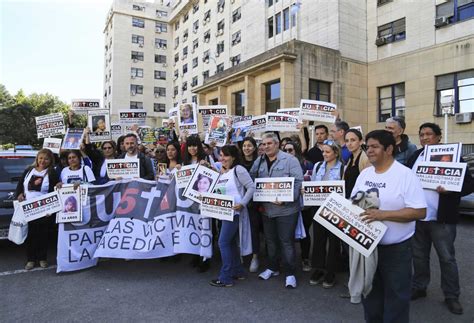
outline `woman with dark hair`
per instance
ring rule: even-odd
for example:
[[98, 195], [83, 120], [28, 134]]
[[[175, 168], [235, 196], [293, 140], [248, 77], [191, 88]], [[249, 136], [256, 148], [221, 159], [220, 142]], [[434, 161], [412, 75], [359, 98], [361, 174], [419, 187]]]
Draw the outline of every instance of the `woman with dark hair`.
[[77, 210], [77, 201], [75, 197], [73, 196], [69, 196], [66, 200], [64, 204], [64, 208], [63, 212], [65, 213], [72, 212], [76, 212]]
[[67, 154], [68, 167], [64, 168], [61, 172], [61, 176], [60, 177], [61, 181], [57, 185], [59, 189], [63, 183], [68, 184], [73, 184], [77, 185], [83, 183], [90, 183], [95, 182], [96, 179], [90, 167], [81, 163], [82, 158], [81, 153], [77, 150], [72, 150]]
[[217, 287], [232, 287], [235, 279], [240, 280], [245, 278], [245, 273], [241, 261], [240, 255], [246, 255], [252, 252], [250, 245], [240, 244], [241, 248], [239, 253], [239, 227], [242, 233], [241, 238], [242, 242], [248, 241], [250, 233], [250, 225], [246, 206], [251, 199], [255, 188], [253, 181], [248, 172], [241, 164], [239, 151], [237, 147], [232, 145], [227, 145], [221, 148], [220, 157], [222, 163], [221, 174], [215, 187], [214, 191], [226, 195], [234, 197], [234, 216], [232, 221], [222, 220], [218, 243], [221, 254], [222, 264], [218, 279], [210, 281], [210, 285]]
[[371, 166], [370, 162], [365, 152], [362, 148], [363, 141], [363, 137], [360, 131], [356, 129], [349, 129], [345, 134], [345, 142], [346, 146], [351, 153], [347, 164], [344, 171], [345, 189], [346, 198], [349, 198], [358, 176], [362, 170], [370, 166]]
[[112, 159], [116, 158], [117, 151], [117, 147], [114, 141], [106, 141], [102, 142], [100, 146], [100, 150], [96, 148], [96, 146], [90, 142], [89, 131], [87, 127], [84, 135], [85, 153], [88, 156], [92, 163], [92, 170], [96, 179], [94, 184], [98, 185], [106, 183], [110, 180], [107, 174], [106, 159]]
[[[54, 157], [52, 152], [48, 149], [42, 149], [38, 151], [34, 164], [26, 169], [19, 180], [16, 190], [16, 196], [19, 202], [32, 199], [54, 191], [55, 185], [60, 181], [57, 173], [54, 169]], [[28, 235], [26, 240], [27, 250], [27, 262], [24, 269], [29, 270], [33, 269], [38, 261], [41, 268], [48, 268], [47, 260], [48, 234], [48, 228], [51, 221], [51, 217], [43, 217], [28, 223]]]
[[174, 142], [169, 142], [166, 146], [166, 162], [168, 171], [171, 172], [179, 165], [180, 166], [182, 162], [179, 143], [176, 141], [172, 141]]
[[124, 142], [125, 136], [124, 134], [117, 139], [116, 152], [117, 157], [125, 152], [126, 152], [126, 150], [124, 146]]
[[192, 188], [197, 191], [201, 193], [206, 192], [208, 192], [212, 184], [212, 179], [209, 177], [202, 174], [199, 174]]
[[250, 171], [250, 169], [257, 158], [258, 156], [258, 151], [257, 144], [254, 138], [250, 137], [245, 137], [242, 142], [241, 156], [242, 162], [242, 166], [246, 168], [247, 171]]

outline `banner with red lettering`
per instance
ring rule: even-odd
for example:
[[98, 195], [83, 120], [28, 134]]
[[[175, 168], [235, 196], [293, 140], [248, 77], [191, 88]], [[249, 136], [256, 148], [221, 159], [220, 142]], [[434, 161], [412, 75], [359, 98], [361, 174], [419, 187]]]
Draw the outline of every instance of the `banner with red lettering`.
[[330, 194], [334, 192], [339, 194], [345, 198], [345, 181], [339, 181], [306, 181], [302, 183], [302, 186], [304, 191], [303, 196], [303, 200], [304, 206], [318, 206], [322, 205], [325, 200]]
[[273, 178], [256, 178], [255, 181], [256, 188], [254, 192], [253, 199], [256, 202], [294, 202], [294, 177], [275, 177]]

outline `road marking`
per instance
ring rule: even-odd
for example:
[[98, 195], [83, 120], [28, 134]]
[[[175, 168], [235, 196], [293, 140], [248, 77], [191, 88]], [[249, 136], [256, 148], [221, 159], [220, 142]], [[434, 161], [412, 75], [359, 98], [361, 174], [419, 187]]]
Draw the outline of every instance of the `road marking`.
[[58, 266], [54, 265], [53, 265], [46, 268], [44, 268], [38, 267], [31, 270], [20, 269], [11, 271], [0, 272], [0, 276], [5, 276], [19, 274], [31, 272], [38, 271], [42, 271], [47, 270], [54, 269]]

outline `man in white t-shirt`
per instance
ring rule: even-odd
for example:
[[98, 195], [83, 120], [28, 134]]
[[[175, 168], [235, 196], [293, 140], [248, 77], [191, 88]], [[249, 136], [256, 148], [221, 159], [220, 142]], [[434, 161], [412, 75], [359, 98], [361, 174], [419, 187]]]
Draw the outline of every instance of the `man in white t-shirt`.
[[385, 130], [376, 130], [367, 134], [366, 138], [367, 148], [367, 155], [373, 166], [362, 171], [357, 180], [351, 196], [360, 191], [378, 195], [380, 202], [380, 209], [367, 209], [361, 216], [366, 222], [382, 221], [388, 228], [378, 247], [378, 263], [370, 294], [363, 301], [366, 322], [409, 322], [409, 307], [411, 294], [412, 260], [411, 238], [415, 230], [415, 221], [425, 217], [427, 207], [422, 187], [417, 177], [410, 169], [395, 161], [393, 155], [395, 147], [395, 141], [391, 133]]

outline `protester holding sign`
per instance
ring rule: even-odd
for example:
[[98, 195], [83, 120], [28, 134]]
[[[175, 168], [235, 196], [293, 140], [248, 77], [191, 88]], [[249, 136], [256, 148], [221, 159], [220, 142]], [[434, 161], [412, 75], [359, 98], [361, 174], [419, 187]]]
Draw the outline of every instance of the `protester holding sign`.
[[61, 181], [57, 185], [59, 189], [63, 183], [67, 184], [71, 184], [90, 183], [95, 182], [96, 179], [90, 167], [82, 163], [82, 157], [81, 153], [77, 150], [71, 150], [67, 155], [68, 166], [62, 169], [60, 177]]
[[138, 151], [138, 137], [134, 134], [130, 133], [124, 136], [124, 146], [125, 152], [121, 154], [118, 158], [123, 159], [127, 161], [133, 161], [139, 159], [139, 165], [140, 169], [139, 174], [140, 174], [140, 178], [148, 180], [154, 180], [154, 173], [152, 163], [149, 157], [146, 156], [142, 153]]
[[[314, 241], [312, 259], [312, 267], [315, 268], [311, 276], [310, 281], [310, 285], [317, 285], [322, 284], [322, 288], [332, 288], [335, 284], [335, 276], [337, 260], [340, 253], [341, 244], [339, 239], [327, 229], [317, 222], [313, 222], [313, 233]], [[316, 164], [313, 169], [311, 177], [311, 181], [328, 181], [341, 180], [343, 172], [343, 166], [340, 146], [335, 142], [331, 140], [325, 140], [322, 146], [322, 150], [324, 161]], [[314, 213], [317, 209], [313, 208]], [[325, 248], [328, 243], [328, 249]]]
[[283, 267], [286, 277], [285, 287], [292, 288], [296, 288], [297, 285], [295, 276], [296, 264], [296, 256], [294, 242], [294, 238], [298, 215], [300, 210], [300, 192], [303, 175], [298, 160], [293, 156], [279, 150], [279, 141], [277, 136], [272, 133], [267, 133], [262, 136], [262, 142], [265, 149], [265, 154], [256, 159], [251, 169], [251, 176], [255, 178], [289, 177], [294, 179], [293, 192], [293, 202], [264, 202], [260, 204], [263, 212], [263, 219], [264, 231], [267, 244], [269, 263], [269, 267], [258, 276], [262, 279], [266, 280], [274, 276], [279, 275], [278, 251], [280, 251]]
[[[431, 246], [433, 244], [439, 259], [441, 274], [441, 285], [448, 308], [453, 314], [463, 314], [463, 308], [459, 301], [460, 289], [458, 268], [455, 256], [455, 248], [454, 243], [456, 236], [456, 227], [459, 220], [459, 205], [461, 196], [470, 194], [473, 190], [473, 181], [468, 168], [465, 174], [461, 192], [447, 192], [441, 185], [435, 190], [423, 189], [428, 206], [425, 218], [416, 222], [416, 228], [413, 241], [413, 257], [414, 273], [411, 300], [427, 296], [426, 290], [430, 281], [430, 260]], [[438, 145], [441, 140], [442, 133], [439, 125], [432, 123], [423, 123], [419, 129], [420, 146], [433, 145]], [[424, 160], [425, 148], [420, 148], [407, 160], [407, 166], [415, 170], [417, 163]]]
[[395, 140], [391, 133], [385, 130], [376, 130], [366, 134], [367, 154], [369, 160], [373, 166], [364, 169], [359, 176], [352, 192], [352, 196], [360, 191], [378, 195], [380, 202], [380, 209], [367, 209], [362, 215], [361, 219], [367, 222], [381, 221], [388, 227], [378, 246], [378, 263], [370, 294], [363, 301], [366, 321], [371, 322], [383, 321], [388, 322], [408, 322], [412, 272], [412, 249], [411, 238], [415, 230], [415, 221], [425, 217], [427, 207], [421, 183], [412, 171], [398, 162], [394, 158]]
[[84, 138], [85, 149], [84, 150], [87, 156], [91, 159], [92, 163], [92, 170], [96, 179], [95, 185], [98, 185], [106, 183], [110, 180], [107, 174], [106, 159], [112, 159], [116, 158], [116, 145], [114, 141], [105, 141], [101, 143], [100, 150], [96, 148], [96, 146], [90, 142], [89, 134], [90, 130], [89, 128], [86, 128]]
[[167, 168], [169, 173], [173, 172], [173, 171], [177, 166], [182, 164], [182, 162], [179, 143], [176, 141], [172, 141], [174, 142], [169, 142], [166, 146], [166, 162]]
[[[35, 198], [54, 191], [54, 188], [59, 181], [59, 177], [54, 169], [54, 157], [51, 151], [47, 149], [40, 149], [36, 157], [35, 163], [27, 168], [22, 175], [18, 183], [16, 190], [16, 198], [21, 202]], [[26, 240], [27, 248], [27, 262], [24, 269], [29, 270], [33, 269], [38, 261], [41, 268], [48, 268], [47, 260], [48, 238], [48, 231], [51, 221], [50, 217], [43, 217], [28, 223], [28, 236]]]
[[[227, 145], [221, 148], [220, 157], [222, 164], [221, 174], [213, 191], [219, 194], [226, 195], [234, 197], [234, 216], [233, 221], [222, 220], [218, 243], [221, 254], [222, 265], [218, 279], [210, 282], [211, 285], [217, 287], [228, 287], [233, 286], [233, 279], [245, 279], [245, 272], [241, 262], [240, 256], [252, 253], [250, 239], [250, 225], [246, 206], [252, 198], [255, 186], [249, 174], [245, 168], [241, 166], [241, 162], [237, 146]], [[239, 253], [239, 230], [242, 243], [240, 243], [241, 249]]]

